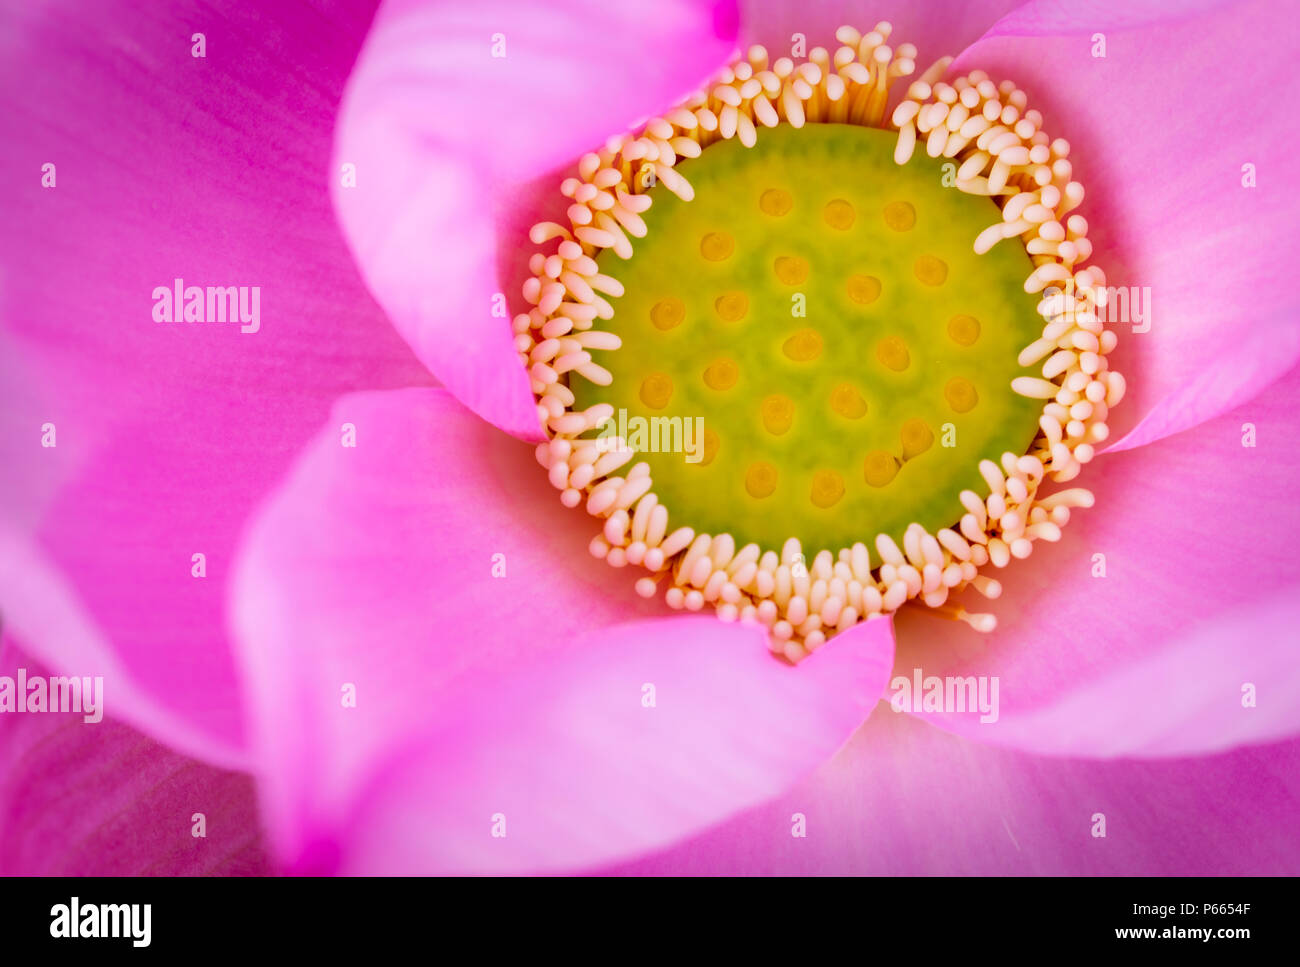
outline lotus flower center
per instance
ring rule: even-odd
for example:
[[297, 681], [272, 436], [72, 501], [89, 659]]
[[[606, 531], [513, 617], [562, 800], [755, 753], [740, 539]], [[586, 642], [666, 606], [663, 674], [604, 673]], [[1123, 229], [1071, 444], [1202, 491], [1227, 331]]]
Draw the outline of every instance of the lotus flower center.
[[604, 387], [574, 376], [575, 409], [609, 403], [650, 470], [659, 499], [700, 532], [732, 534], [737, 543], [779, 548], [793, 535], [808, 552], [845, 547], [865, 534], [886, 533], [901, 545], [905, 529], [915, 522], [934, 533], [962, 517], [961, 490], [987, 492], [979, 461], [1027, 451], [1037, 432], [1042, 402], [1014, 393], [1011, 380], [1037, 372], [1018, 365], [1017, 355], [1043, 328], [1023, 281], [1035, 269], [1021, 244], [1005, 244], [976, 255], [970, 241], [1001, 214], [991, 199], [954, 190], [942, 161], [917, 153], [902, 167], [893, 160], [897, 133], [848, 123], [765, 130], [752, 149], [732, 140], [717, 142], [678, 166], [696, 193], [689, 203], [663, 190], [645, 216], [648, 232], [629, 261], [606, 249], [597, 260], [601, 271], [624, 285], [607, 328], [622, 339], [622, 349], [602, 360], [614, 378]]

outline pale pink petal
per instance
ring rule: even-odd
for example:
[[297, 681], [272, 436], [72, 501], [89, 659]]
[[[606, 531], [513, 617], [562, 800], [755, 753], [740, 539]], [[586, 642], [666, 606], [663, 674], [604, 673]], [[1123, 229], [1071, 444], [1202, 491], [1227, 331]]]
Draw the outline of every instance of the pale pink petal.
[[1108, 0], [1087, 0], [1083, 2], [1065, 3], [1024, 1], [1009, 15], [998, 22], [990, 32], [995, 35], [1045, 36], [1098, 30], [1129, 29], [1142, 26], [1172, 24], [1188, 18], [1230, 8], [1236, 0], [1129, 0], [1119, 3]]
[[[349, 396], [253, 528], [239, 572], [235, 613], [255, 704], [257, 748], [268, 819], [280, 855], [298, 870], [364, 869], [397, 873], [400, 861], [421, 868], [544, 866], [588, 861], [680, 836], [777, 790], [835, 749], [882, 691], [893, 649], [888, 627], [795, 669], [770, 656], [758, 631], [708, 619], [609, 626], [660, 610], [631, 594], [632, 576], [595, 561], [586, 551], [593, 520], [562, 507], [527, 447], [487, 427], [440, 389]], [[617, 761], [657, 782], [665, 799], [663, 816], [632, 829], [592, 826], [590, 842], [581, 837], [590, 815], [576, 811], [562, 837], [553, 788], [534, 774], [543, 760], [591, 807], [629, 808], [630, 785], [617, 781]], [[518, 817], [520, 852], [494, 851], [509, 860], [492, 865], [491, 809], [480, 817], [488, 853], [456, 854], [437, 836], [467, 829], [456, 809], [490, 793], [496, 781], [517, 789], [507, 807]], [[683, 804], [674, 777], [689, 786], [691, 769], [673, 767], [688, 755], [711, 756], [715, 791]], [[640, 714], [643, 683], [656, 684], [658, 699], [650, 735], [630, 735], [615, 682], [626, 682], [628, 706]], [[554, 839], [545, 857], [527, 831], [545, 822]], [[337, 427], [346, 420], [356, 427], [356, 449], [341, 447]], [[685, 729], [698, 730], [698, 748], [691, 754], [677, 747]], [[585, 762], [600, 783], [580, 787], [573, 771]]]
[[[900, 615], [898, 675], [998, 677], [1001, 715], [996, 723], [980, 724], [979, 716], [948, 711], [925, 715], [944, 727], [979, 740], [1068, 755], [1165, 755], [1217, 750], [1241, 743], [1270, 741], [1300, 731], [1300, 677], [1295, 670], [1295, 550], [1300, 533], [1295, 481], [1300, 478], [1300, 456], [1295, 447], [1300, 368], [1233, 413], [1137, 450], [1101, 457], [1080, 480], [1096, 492], [1096, 506], [1074, 512], [1059, 544], [1036, 543], [1033, 556], [996, 574], [1006, 588], [1002, 599], [988, 603], [971, 594], [965, 606], [997, 613], [1000, 627], [985, 639], [965, 626], [919, 614]], [[1258, 691], [1255, 707], [1242, 700], [1247, 683]]]
[[1300, 326], [1296, 322], [1296, 308], [1284, 308], [1272, 319], [1249, 315], [1247, 326], [1223, 333], [1219, 351], [1213, 354], [1214, 362], [1191, 374], [1155, 406], [1145, 413], [1138, 425], [1105, 449], [1112, 451], [1130, 449], [1194, 426], [1239, 402], [1248, 401], [1289, 369], [1300, 356]]
[[1115, 666], [1108, 674], [1075, 688], [1046, 708], [1014, 712], [1003, 727], [989, 734], [969, 728], [959, 730], [967, 736], [1049, 753], [1106, 757], [1119, 755], [1174, 756], [1226, 750], [1242, 744], [1274, 741], [1300, 734], [1300, 665], [1294, 655], [1300, 621], [1300, 585], [1291, 584], [1243, 607], [1208, 618], [1157, 653]]
[[869, 32], [882, 20], [894, 27], [888, 41], [894, 46], [911, 42], [918, 50], [916, 74], [920, 74], [940, 57], [957, 55], [1023, 0], [881, 0], [867, 4], [851, 2], [821, 2], [812, 4], [798, 0], [745, 0], [742, 4], [742, 36], [746, 44], [760, 43], [767, 47], [772, 58], [794, 56], [797, 34], [803, 37], [805, 52], [819, 46], [834, 51], [838, 45], [834, 32], [842, 25], [851, 26], [863, 33]]
[[509, 679], [484, 675], [485, 684], [456, 689], [428, 732], [392, 758], [384, 775], [365, 791], [341, 854], [341, 870], [356, 873], [559, 870], [608, 861], [657, 848], [776, 795], [835, 752], [876, 704], [893, 654], [889, 620], [873, 620], [852, 640], [833, 640], [796, 669], [767, 653], [764, 629], [723, 624], [710, 616], [653, 620], [607, 628], [571, 640], [552, 654], [533, 653], [512, 669]]
[[[506, 0], [465, 4], [391, 0], [377, 14], [341, 106], [334, 157], [334, 198], [340, 219], [368, 286], [420, 358], [459, 399], [494, 424], [525, 439], [539, 439], [540, 431], [529, 384], [513, 346], [511, 316], [527, 309], [517, 289], [498, 280], [500, 254], [530, 245], [525, 233], [516, 233], [506, 202], [515, 186], [577, 159], [645, 116], [666, 109], [714, 70], [731, 50], [736, 26], [732, 0], [667, 0], [650, 6], [572, 1], [542, 5]], [[507, 297], [509, 312], [493, 311], [497, 292]], [[497, 218], [513, 225], [509, 233], [497, 230]], [[356, 175], [354, 185], [344, 179], [344, 165]]]
[[[996, 78], [1011, 78], [1026, 91], [1052, 136], [1070, 141], [1074, 175], [1088, 190], [1083, 207], [1099, 264], [1113, 286], [1149, 287], [1149, 318], [1119, 325], [1121, 340], [1115, 366], [1127, 377], [1131, 395], [1114, 419], [1114, 450], [1138, 446], [1210, 419], [1255, 395], [1300, 359], [1300, 334], [1294, 322], [1298, 306], [1288, 267], [1297, 247], [1291, 193], [1300, 176], [1291, 127], [1276, 108], [1300, 98], [1300, 82], [1294, 68], [1300, 45], [1291, 10], [1269, 1], [1168, 8], [1169, 22], [1136, 25], [1161, 15], [1158, 5], [1115, 0], [1065, 14], [1057, 3], [1031, 3], [1009, 15], [954, 62], [953, 71], [985, 70]], [[1094, 56], [1097, 32], [1104, 35], [1106, 57]]]
[[[1293, 818], [1300, 809], [1300, 739], [1200, 758], [1143, 761], [1042, 758], [948, 735], [882, 704], [844, 749], [814, 775], [775, 800], [664, 851], [603, 872], [647, 875], [724, 874], [913, 875], [1294, 874], [1300, 867], [1300, 841]], [[802, 816], [804, 836], [793, 835]]]
[[[242, 732], [238, 677], [220, 613], [240, 525], [259, 497], [277, 481], [339, 394], [355, 388], [409, 385], [430, 379], [366, 292], [343, 242], [329, 202], [326, 167], [336, 104], [370, 16], [367, 3], [223, 5], [116, 0], [87, 4], [55, 0], [39, 4], [9, 4], [0, 16], [0, 144], [0, 468], [0, 531], [10, 556], [0, 567], [21, 584], [0, 584], [0, 598], [31, 652], [51, 667], [77, 674], [89, 663], [121, 672], [114, 688], [122, 720], [197, 755], [230, 764], [239, 760]], [[260, 286], [260, 328], [245, 334], [237, 323], [155, 323], [153, 290], [178, 278], [195, 286]], [[190, 56], [195, 32], [206, 33], [207, 58]], [[191, 577], [195, 553], [206, 554], [206, 579]], [[55, 165], [55, 187], [42, 187], [43, 164]], [[46, 423], [54, 425], [56, 447], [42, 446]]]
[[[593, 628], [660, 610], [632, 592], [633, 574], [613, 570], [590, 556], [586, 546], [599, 527], [586, 513], [565, 509], [528, 446], [484, 424], [444, 390], [411, 390], [344, 397], [286, 482], [269, 500], [248, 537], [238, 569], [233, 608], [247, 678], [253, 691], [260, 759], [266, 766], [264, 790], [282, 851], [296, 860], [316, 825], [335, 826], [353, 799], [362, 776], [433, 713], [429, 700], [460, 673], [479, 664], [508, 665], [533, 649], [544, 648]], [[357, 708], [340, 705], [345, 682], [356, 686]], [[342, 447], [344, 423], [354, 427], [356, 448]]]
[[[0, 876], [261, 875], [271, 868], [262, 846], [253, 786], [248, 776], [220, 770], [171, 751], [116, 720], [112, 710], [119, 698], [106, 680], [102, 697], [109, 714], [100, 722], [87, 722], [83, 713], [6, 713], [0, 716]], [[18, 650], [8, 635], [0, 646], [0, 674], [14, 679], [22, 668], [31, 679], [52, 674]]]

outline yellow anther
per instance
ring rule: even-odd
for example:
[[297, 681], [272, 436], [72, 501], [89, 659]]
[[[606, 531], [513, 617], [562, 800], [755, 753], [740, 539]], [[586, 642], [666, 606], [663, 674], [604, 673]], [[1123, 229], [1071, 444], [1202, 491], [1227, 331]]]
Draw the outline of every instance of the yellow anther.
[[873, 487], [883, 487], [889, 484], [897, 474], [899, 467], [898, 462], [894, 456], [887, 452], [878, 450], [870, 452], [866, 457], [864, 463], [864, 477], [867, 484]]
[[878, 343], [876, 350], [877, 359], [887, 368], [895, 372], [901, 372], [907, 369], [910, 364], [910, 354], [905, 343], [899, 337], [888, 337]]
[[783, 352], [790, 359], [797, 362], [808, 362], [816, 359], [821, 355], [823, 348], [823, 341], [821, 335], [815, 330], [808, 327], [797, 332], [786, 340], [783, 345]]
[[962, 346], [971, 346], [978, 340], [980, 333], [980, 323], [974, 316], [960, 314], [952, 317], [947, 324], [947, 331], [950, 339]]
[[789, 431], [793, 423], [794, 409], [793, 401], [783, 395], [775, 394], [765, 398], [761, 405], [761, 418], [764, 426], [769, 433], [779, 436]]
[[700, 249], [702, 256], [709, 261], [722, 261], [728, 258], [735, 252], [735, 240], [730, 234], [723, 232], [707, 233], [701, 240]]
[[905, 421], [901, 429], [900, 434], [903, 450], [903, 456], [905, 460], [912, 459], [930, 448], [934, 441], [933, 433], [925, 421], [919, 418], [913, 418]]
[[667, 331], [681, 324], [685, 315], [685, 307], [681, 300], [672, 297], [656, 302], [649, 312], [652, 324], [661, 331]]
[[762, 212], [773, 217], [785, 216], [793, 206], [793, 200], [789, 192], [782, 189], [774, 188], [764, 191], [759, 200], [759, 207]]
[[787, 285], [800, 285], [808, 279], [810, 269], [809, 264], [804, 258], [796, 256], [781, 256], [776, 259], [774, 265], [775, 273], [780, 281]]
[[922, 284], [929, 286], [940, 286], [946, 281], [948, 273], [948, 266], [944, 261], [933, 255], [922, 255], [917, 258], [913, 266], [913, 270], [916, 277]]
[[735, 322], [741, 320], [748, 312], [749, 300], [745, 293], [736, 291], [723, 294], [715, 300], [715, 311], [722, 320], [728, 322]]
[[854, 224], [856, 213], [851, 203], [843, 199], [836, 199], [828, 202], [823, 211], [823, 217], [828, 226], [836, 230], [843, 231], [848, 230]]
[[885, 206], [883, 213], [885, 223], [890, 229], [901, 232], [910, 230], [914, 227], [916, 220], [915, 208], [907, 201], [894, 201]]
[[671, 378], [665, 373], [652, 373], [643, 380], [640, 389], [640, 398], [645, 405], [653, 409], [662, 409], [668, 405], [673, 393], [673, 384]]
[[810, 497], [813, 504], [818, 507], [824, 509], [834, 506], [843, 497], [845, 490], [845, 485], [841, 476], [833, 470], [819, 470], [814, 473]]
[[739, 368], [735, 361], [725, 357], [714, 360], [705, 370], [703, 378], [709, 388], [718, 391], [730, 390], [738, 380]]
[[753, 497], [761, 499], [770, 496], [776, 489], [778, 473], [776, 467], [769, 463], [760, 461], [750, 465], [746, 471], [745, 482], [746, 491]]
[[720, 445], [720, 439], [717, 433], [713, 430], [709, 428], [705, 428], [703, 438], [703, 444], [701, 458], [697, 465], [702, 466], [706, 466], [712, 463], [716, 456]]
[[961, 377], [954, 377], [946, 383], [944, 390], [945, 399], [952, 410], [957, 413], [965, 413], [973, 409], [978, 402], [978, 392], [972, 383]]
[[832, 391], [831, 404], [834, 411], [840, 415], [850, 419], [858, 419], [867, 413], [867, 403], [856, 388], [850, 383], [841, 383]]
[[879, 298], [882, 288], [880, 280], [870, 275], [854, 274], [849, 277], [846, 288], [851, 300], [859, 304], [870, 304]]

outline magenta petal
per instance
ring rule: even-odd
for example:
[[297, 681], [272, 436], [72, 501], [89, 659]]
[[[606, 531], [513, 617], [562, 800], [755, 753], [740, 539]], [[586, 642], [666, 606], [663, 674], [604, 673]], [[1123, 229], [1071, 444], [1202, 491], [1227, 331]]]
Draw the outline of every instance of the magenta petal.
[[[116, 696], [107, 680], [102, 694], [110, 716], [92, 724], [76, 713], [11, 713], [0, 714], [0, 875], [123, 876], [146, 875], [255, 875], [269, 872], [268, 858], [262, 848], [253, 784], [247, 776], [223, 771], [171, 751], [111, 717]], [[50, 673], [6, 641], [0, 648], [0, 675], [15, 677], [21, 667], [30, 678]], [[203, 837], [193, 835], [201, 812]]]
[[[49, 3], [6, 6], [0, 78], [0, 407], [0, 528], [14, 555], [0, 569], [22, 572], [23, 594], [0, 585], [0, 601], [15, 622], [18, 608], [63, 612], [63, 620], [23, 628], [24, 645], [45, 664], [75, 674], [114, 664], [124, 676], [114, 691], [121, 720], [212, 761], [236, 762], [242, 741], [240, 683], [221, 617], [226, 578], [244, 517], [282, 474], [341, 393], [360, 386], [410, 385], [430, 378], [364, 290], [329, 205], [326, 167], [336, 105], [372, 11], [366, 3], [330, 3], [326, 14], [293, 0], [246, 5], [105, 0], [92, 4]], [[243, 333], [239, 323], [154, 322], [153, 290], [180, 277], [190, 286], [260, 286], [260, 327]], [[194, 32], [206, 32], [206, 59], [190, 56]], [[206, 578], [191, 577], [193, 554], [206, 554]], [[55, 164], [55, 188], [42, 187], [43, 164]], [[42, 447], [45, 423], [55, 424], [57, 447]], [[78, 621], [87, 633], [72, 638], [60, 632]]]
[[[114, 713], [150, 735], [165, 736], [168, 744], [219, 766], [243, 767], [247, 755], [242, 747], [215, 737], [204, 725], [232, 718], [240, 710], [220, 704], [230, 700], [219, 676], [221, 665], [202, 653], [167, 663], [161, 674], [139, 674], [141, 650], [116, 649], [104, 635], [64, 577], [32, 543], [0, 522], [0, 587], [5, 593], [4, 630], [24, 640], [41, 641], [57, 659], [56, 672], [63, 675], [102, 677], [106, 693], [112, 696]], [[166, 676], [186, 676], [190, 706], [182, 711], [150, 687]], [[204, 670], [215, 667], [212, 689], [204, 690]]]
[[[1239, 743], [1268, 741], [1300, 731], [1300, 678], [1293, 669], [1297, 594], [1293, 562], [1300, 526], [1294, 481], [1300, 478], [1300, 455], [1294, 446], [1300, 379], [1298, 368], [1245, 406], [1187, 432], [1132, 451], [1101, 457], [1081, 480], [1097, 494], [1094, 508], [1075, 512], [1059, 545], [1036, 544], [1033, 556], [998, 573], [1006, 592], [995, 602], [967, 601], [967, 608], [987, 608], [999, 615], [999, 628], [985, 640], [967, 627], [921, 615], [899, 616], [899, 674], [998, 676], [1001, 717], [985, 725], [975, 715], [927, 713], [940, 726], [978, 740], [1067, 755], [1166, 755], [1218, 750]], [[1257, 689], [1256, 707], [1243, 703], [1243, 685]]]
[[[730, 1], [666, 0], [649, 9], [634, 5], [573, 2], [539, 5], [509, 0], [463, 4], [392, 0], [380, 9], [351, 78], [338, 121], [333, 182], [336, 209], [366, 282], [397, 328], [439, 380], [472, 410], [506, 431], [530, 441], [542, 438], [535, 404], [513, 343], [512, 316], [527, 309], [515, 287], [498, 278], [499, 250], [513, 251], [529, 244], [506, 207], [517, 186], [593, 150], [646, 115], [663, 110], [703, 79], [731, 50], [735, 18]], [[355, 184], [344, 183], [344, 170], [355, 172]]]
[[[779, 798], [660, 853], [604, 872], [647, 875], [779, 873], [860, 875], [1293, 874], [1300, 866], [1300, 842], [1293, 818], [1300, 810], [1300, 739], [1200, 758], [1144, 761], [1042, 758], [954, 737], [882, 706], [833, 760]], [[803, 817], [805, 837], [793, 837], [796, 813]]]
[[873, 707], [885, 681], [894, 648], [889, 620], [869, 621], [856, 636], [833, 640], [796, 669], [768, 654], [763, 629], [722, 624], [710, 616], [652, 620], [602, 629], [569, 641], [551, 654], [534, 653], [511, 670], [511, 676], [461, 688], [438, 710], [431, 730], [392, 759], [386, 772], [366, 790], [351, 827], [341, 868], [354, 873], [559, 870], [609, 861], [666, 845], [779, 793], [839, 749]]
[[[958, 58], [953, 71], [981, 70], [1016, 81], [1046, 118], [1045, 130], [1071, 142], [1075, 176], [1088, 190], [1084, 206], [1096, 257], [1112, 285], [1150, 287], [1150, 317], [1130, 327], [1122, 322], [1115, 368], [1127, 376], [1131, 397], [1116, 415], [1116, 428], [1137, 426], [1110, 446], [1115, 450], [1131, 448], [1196, 425], [1251, 398], [1300, 359], [1300, 337], [1294, 324], [1297, 302], [1288, 267], [1298, 251], [1290, 198], [1300, 172], [1290, 127], [1276, 112], [1276, 104], [1292, 103], [1300, 94], [1294, 65], [1300, 46], [1290, 9], [1271, 2], [1236, 3], [1226, 12], [1206, 3], [1168, 8], [1169, 21], [1133, 27], [1161, 16], [1158, 5], [1115, 0], [1064, 13], [1058, 3], [1031, 3], [1011, 14]], [[1093, 57], [1095, 32], [1105, 35], [1106, 57]], [[1224, 67], [1214, 84], [1204, 81], [1213, 64]]]
[[[664, 742], [688, 726], [701, 728], [701, 749], [717, 755], [722, 742], [740, 743], [742, 724], [752, 738], [744, 761], [716, 763], [736, 773], [717, 777], [717, 794], [702, 801], [709, 814], [683, 806], [643, 833], [657, 842], [747, 802], [832, 752], [863, 714], [853, 699], [862, 691], [869, 707], [883, 687], [893, 647], [886, 627], [795, 670], [770, 657], [757, 632], [711, 620], [610, 630], [608, 626], [657, 610], [631, 593], [631, 578], [589, 557], [590, 517], [563, 509], [527, 447], [489, 428], [439, 389], [349, 396], [251, 530], [236, 584], [235, 613], [254, 701], [256, 747], [271, 830], [281, 856], [298, 870], [347, 866], [395, 873], [398, 863], [367, 816], [444, 808], [428, 797], [430, 781], [447, 808], [487, 789], [495, 774], [524, 793], [533, 787], [519, 755], [543, 756], [539, 735], [562, 726], [557, 714], [598, 723], [616, 694], [604, 686], [627, 675], [630, 705], [640, 713], [642, 683], [658, 683]], [[604, 831], [589, 845], [559, 837], [544, 865], [638, 847], [644, 841]], [[424, 844], [406, 862], [432, 868], [456, 859], [423, 837], [442, 827], [426, 817], [389, 833]], [[475, 776], [456, 746], [500, 753], [500, 770]], [[547, 759], [568, 769], [593, 749], [559, 743]], [[538, 789], [534, 805], [511, 799], [525, 832], [529, 811], [553, 806]], [[356, 448], [340, 447], [339, 426], [347, 421], [356, 427]], [[857, 656], [862, 668], [845, 672], [835, 654]], [[627, 755], [650, 755], [650, 745], [631, 743]], [[800, 753], [780, 737], [807, 739]], [[448, 828], [462, 829], [460, 817], [447, 813]], [[590, 740], [614, 739], [593, 726]], [[355, 689], [355, 708], [343, 700]]]

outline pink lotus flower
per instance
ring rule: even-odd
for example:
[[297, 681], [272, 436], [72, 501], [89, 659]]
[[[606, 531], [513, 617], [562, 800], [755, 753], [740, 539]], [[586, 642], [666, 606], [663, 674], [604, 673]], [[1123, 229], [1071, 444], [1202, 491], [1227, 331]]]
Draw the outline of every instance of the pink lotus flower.
[[[1300, 343], [1286, 268], [1297, 166], [1284, 125], [1298, 32], [1271, 4], [1101, 3], [1075, 13], [1048, 3], [877, 4], [854, 14], [671, 0], [647, 12], [622, 5], [395, 2], [380, 7], [282, 4], [258, 13], [120, 3], [6, 11], [3, 122], [7, 229], [0, 242], [3, 489], [0, 493], [0, 674], [102, 675], [109, 720], [0, 714], [0, 870], [8, 872], [403, 872], [591, 869], [928, 873], [1295, 870], [1300, 682], [1294, 663], [1295, 414]], [[1116, 435], [1079, 479], [1097, 496], [1054, 543], [1006, 569], [992, 636], [912, 609], [852, 626], [794, 668], [770, 656], [761, 627], [666, 613], [587, 552], [591, 522], [560, 505], [533, 459], [538, 411], [509, 326], [485, 308], [525, 279], [527, 226], [557, 215], [554, 187], [581, 154], [698, 88], [740, 44], [830, 43], [838, 23], [884, 19], [929, 58], [961, 51], [952, 69], [1013, 78], [1074, 149], [1096, 256], [1110, 277], [1152, 287], [1156, 319], [1115, 351], [1130, 388]], [[1004, 704], [995, 722], [936, 710], [898, 717], [876, 702], [917, 667], [927, 676], [997, 677]], [[260, 326], [154, 321], [149, 294], [179, 278], [198, 286], [260, 286]], [[505, 34], [510, 56], [487, 61], [493, 34]], [[1090, 55], [1094, 33], [1107, 36], [1107, 58]]]

